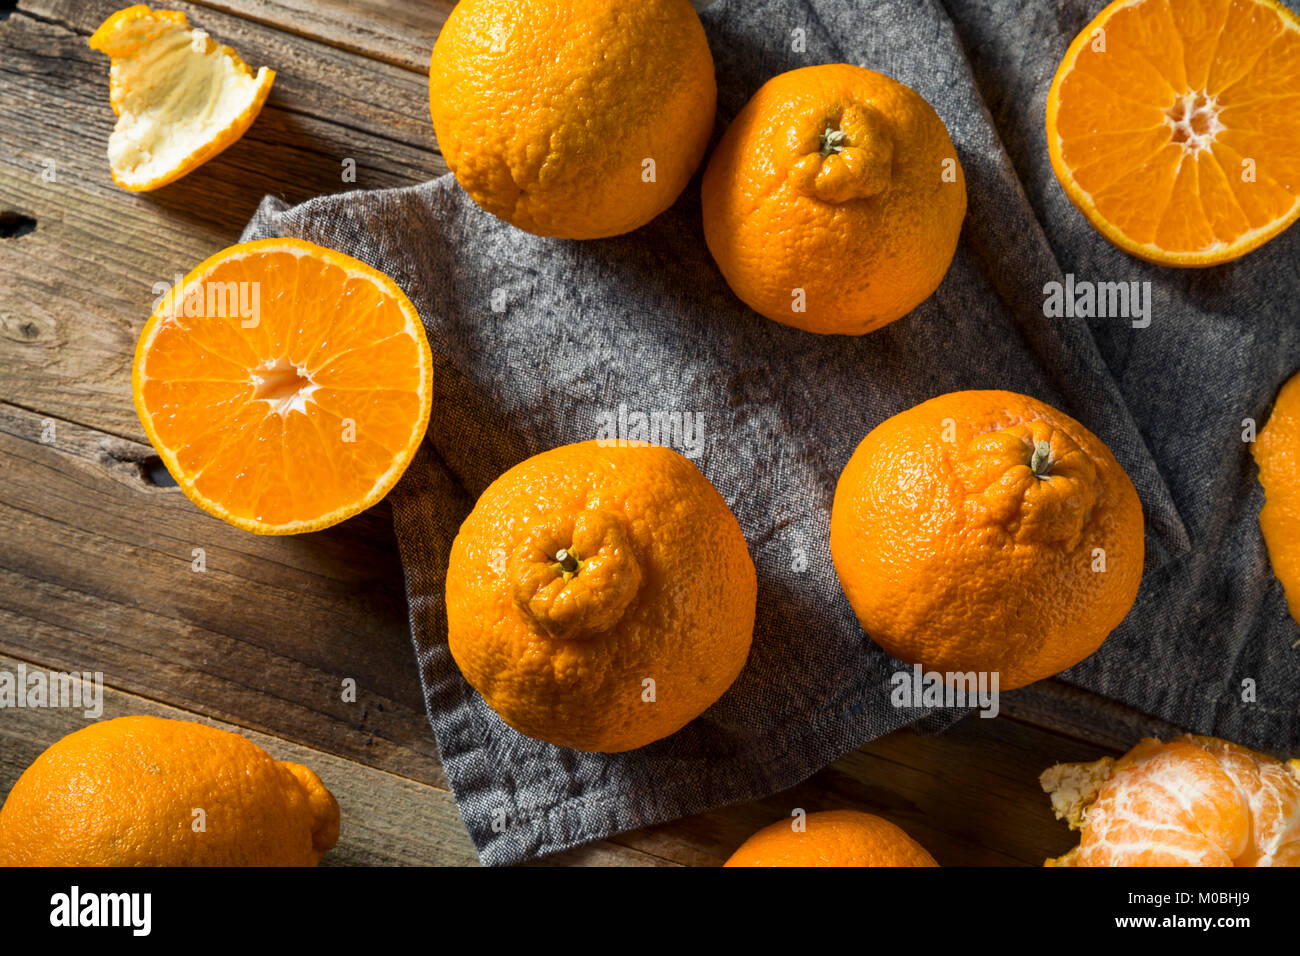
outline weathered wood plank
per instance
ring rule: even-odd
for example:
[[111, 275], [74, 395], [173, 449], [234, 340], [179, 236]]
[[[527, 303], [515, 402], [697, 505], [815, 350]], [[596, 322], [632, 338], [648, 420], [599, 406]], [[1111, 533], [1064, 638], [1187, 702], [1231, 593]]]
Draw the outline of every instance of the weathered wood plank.
[[[269, 62], [282, 70], [267, 106], [243, 139], [197, 171], [154, 193], [133, 195], [112, 185], [104, 149], [114, 120], [107, 98], [108, 59], [86, 47], [86, 32], [118, 4], [111, 2], [34, 4], [50, 22], [17, 13], [0, 23], [0, 123], [7, 147], [0, 156], [0, 212], [17, 212], [36, 220], [35, 231], [0, 243], [0, 399], [131, 438], [144, 438], [131, 406], [129, 372], [135, 337], [152, 308], [154, 289], [236, 239], [264, 194], [273, 193], [293, 202], [344, 189], [408, 185], [444, 171], [434, 151], [424, 83], [408, 72], [218, 13], [179, 5], [210, 20], [213, 31], [256, 63]], [[357, 182], [342, 182], [343, 159], [356, 159]], [[53, 181], [43, 174], [52, 162]]]
[[1123, 704], [1056, 680], [1047, 680], [1016, 691], [1002, 699], [1002, 713], [1015, 720], [1053, 731], [1058, 734], [1117, 751], [1126, 751], [1144, 737], [1158, 737], [1168, 739], [1187, 731], [1159, 719], [1139, 712]]
[[[388, 515], [382, 506], [326, 532], [288, 538], [260, 537], [229, 526], [200, 512], [175, 488], [157, 488], [143, 474], [139, 462], [152, 460], [151, 448], [0, 404], [0, 650], [59, 669], [102, 671], [112, 686], [333, 752], [426, 783], [443, 784], [442, 773], [425, 715], [407, 631], [402, 577]], [[356, 703], [342, 701], [342, 681], [356, 681]], [[195, 548], [202, 549], [204, 571], [195, 571]]]
[[454, 0], [197, 0], [201, 5], [249, 19], [423, 74], [427, 72], [431, 51], [439, 29], [454, 5]]
[[[242, 734], [276, 758], [301, 763], [313, 769], [339, 802], [342, 815], [339, 844], [322, 859], [322, 865], [477, 865], [477, 859], [451, 795], [447, 791], [406, 779], [315, 749], [190, 713], [146, 699], [105, 688], [103, 719], [138, 714], [197, 721]], [[82, 711], [62, 709], [0, 709], [0, 794], [6, 794], [25, 768], [50, 744], [88, 723]], [[630, 849], [609, 844], [598, 844], [548, 860], [555, 865], [660, 865], [660, 861]], [[0, 654], [0, 670], [15, 672], [19, 661]]]
[[[848, 807], [879, 813], [901, 825], [946, 865], [1034, 865], [1069, 848], [1074, 838], [1054, 817], [1036, 782], [1037, 772], [1055, 760], [1096, 759], [1098, 748], [1003, 719], [966, 721], [943, 736], [927, 737], [901, 731], [843, 758], [802, 785], [763, 800], [700, 815], [549, 858], [546, 865], [658, 865], [668, 861], [696, 865], [719, 865], [750, 833], [799, 807], [809, 811]], [[341, 845], [324, 861], [331, 864], [473, 864], [473, 853], [451, 796], [443, 789], [412, 781], [318, 750], [108, 688], [103, 719], [134, 713], [198, 720], [242, 733], [278, 758], [299, 761], [315, 769], [343, 806], [344, 824]], [[80, 711], [48, 710], [0, 710], [0, 794], [7, 792], [24, 768], [49, 744], [86, 723]], [[19, 661], [0, 654], [0, 670], [15, 671]]]
[[[165, 4], [186, 14], [192, 26], [207, 31], [221, 43], [231, 46], [251, 67], [268, 66], [277, 71], [276, 83], [267, 106], [405, 143], [423, 151], [432, 149], [433, 139], [428, 104], [427, 77], [311, 38], [224, 12], [218, 5], [201, 5], [182, 0]], [[115, 0], [21, 0], [18, 22], [40, 19], [48, 27], [58, 27], [84, 40], [121, 5]], [[67, 78], [78, 81], [87, 106], [100, 109], [111, 127], [107, 85], [109, 58], [86, 47], [84, 57], [76, 57], [79, 68], [83, 62], [91, 67], [89, 77], [81, 68]], [[349, 26], [352, 20], [343, 12], [340, 26]], [[59, 73], [68, 73], [72, 63], [64, 62]], [[249, 11], [263, 5], [250, 4]]]

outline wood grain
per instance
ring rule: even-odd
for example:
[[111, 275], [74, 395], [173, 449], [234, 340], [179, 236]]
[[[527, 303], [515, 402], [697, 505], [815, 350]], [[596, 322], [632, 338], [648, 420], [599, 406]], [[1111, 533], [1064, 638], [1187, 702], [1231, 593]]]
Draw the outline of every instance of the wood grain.
[[[198, 0], [203, 6], [244, 17], [253, 21], [274, 25], [280, 29], [425, 75], [428, 69], [431, 52], [439, 31], [455, 4], [452, 0]], [[690, 0], [698, 11], [708, 7], [714, 0]]]
[[[206, 10], [212, 30], [255, 63], [271, 63], [281, 70], [265, 110], [241, 140], [195, 172], [152, 194], [130, 194], [111, 183], [105, 151], [113, 120], [107, 92], [108, 59], [85, 45], [89, 31], [119, 4], [115, 2], [38, 2], [22, 7], [45, 20], [19, 12], [0, 23], [0, 122], [6, 148], [0, 152], [0, 212], [17, 212], [36, 220], [35, 231], [0, 244], [0, 399], [136, 440], [144, 438], [131, 405], [129, 374], [135, 339], [152, 308], [157, 283], [171, 282], [207, 256], [236, 241], [264, 194], [276, 195], [291, 202], [346, 189], [410, 185], [446, 171], [434, 150], [425, 83], [410, 72]], [[356, 159], [357, 182], [342, 182], [342, 161]], [[54, 182], [43, 177], [46, 162], [53, 162]], [[193, 13], [192, 4], [172, 4]]]
[[439, 30], [454, 5], [453, 0], [200, 0], [203, 6], [240, 16], [253, 21], [271, 24], [282, 30], [426, 75], [432, 49]]
[[[158, 488], [144, 477], [140, 463], [155, 459], [149, 447], [0, 404], [0, 624], [5, 652], [58, 669], [102, 671], [111, 687], [183, 705], [195, 712], [313, 745], [429, 784], [444, 783], [427, 722], [406, 627], [404, 591], [389, 515], [382, 507], [326, 532], [290, 538], [268, 538], [245, 533], [199, 511], [175, 488]], [[357, 682], [356, 703], [342, 700], [344, 679]], [[195, 548], [202, 549], [205, 571], [195, 571]], [[54, 441], [41, 441], [52, 424]]]
[[[343, 843], [325, 859], [330, 864], [468, 864], [475, 858], [437, 760], [407, 633], [401, 571], [385, 505], [321, 534], [261, 539], [214, 520], [150, 477], [159, 467], [131, 407], [129, 373], [135, 339], [150, 310], [156, 286], [235, 240], [264, 193], [296, 202], [324, 192], [412, 184], [444, 172], [428, 119], [425, 76], [429, 51], [451, 0], [210, 0], [170, 3], [253, 64], [275, 67], [278, 79], [264, 112], [241, 141], [196, 172], [153, 194], [131, 195], [112, 185], [104, 151], [113, 120], [107, 97], [108, 61], [85, 43], [119, 0], [25, 0], [0, 27], [0, 222], [30, 218], [35, 230], [0, 242], [0, 670], [24, 662], [44, 668], [102, 671], [110, 688], [107, 714], [153, 713], [218, 723], [246, 734], [277, 756], [316, 768], [344, 806]], [[1072, 843], [1036, 785], [1037, 774], [1050, 763], [1122, 751], [1141, 735], [1175, 730], [1080, 690], [1048, 681], [1003, 698], [1004, 717], [967, 720], [940, 737], [901, 732], [870, 744], [785, 793], [630, 834], [545, 861], [548, 865], [720, 864], [752, 831], [792, 812], [847, 806], [881, 813], [908, 829], [944, 864], [1037, 864]], [[47, 744], [85, 722], [78, 713], [0, 710], [0, 795]], [[341, 162], [356, 159], [357, 182], [342, 182]], [[356, 680], [357, 703], [342, 700], [342, 681]], [[194, 571], [194, 548], [203, 548], [206, 571]]]

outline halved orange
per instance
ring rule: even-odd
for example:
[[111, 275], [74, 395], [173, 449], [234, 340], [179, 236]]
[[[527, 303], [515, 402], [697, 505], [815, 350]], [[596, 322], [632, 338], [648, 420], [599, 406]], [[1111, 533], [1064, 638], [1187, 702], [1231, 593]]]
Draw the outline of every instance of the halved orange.
[[1202, 267], [1234, 260], [1279, 234], [1300, 216], [1300, 19], [1273, 0], [1118, 0], [1105, 8], [1072, 42], [1056, 74], [1047, 99], [1047, 139], [1052, 166], [1068, 197], [1098, 231], [1120, 248], [1142, 259], [1169, 266]]
[[258, 115], [274, 82], [275, 72], [263, 66], [255, 73], [230, 47], [217, 44], [203, 30], [189, 29], [185, 14], [135, 5], [111, 14], [89, 39], [90, 47], [111, 57], [110, 101], [118, 120], [109, 140], [108, 151], [113, 179], [119, 186], [132, 191], [149, 191], [170, 183], [204, 163], [240, 138]]
[[202, 509], [238, 527], [261, 534], [289, 534], [321, 529], [354, 515], [381, 499], [406, 469], [425, 432], [430, 411], [432, 360], [426, 335], [414, 306], [392, 279], [357, 259], [301, 240], [273, 238], [234, 245], [205, 260], [162, 298], [141, 333], [135, 355], [132, 383], [135, 406], [151, 443], [185, 494]]

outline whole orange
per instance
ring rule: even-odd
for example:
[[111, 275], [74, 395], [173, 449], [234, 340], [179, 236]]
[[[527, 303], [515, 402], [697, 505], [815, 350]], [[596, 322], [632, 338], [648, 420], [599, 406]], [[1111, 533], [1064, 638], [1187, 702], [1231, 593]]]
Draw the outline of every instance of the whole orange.
[[711, 157], [702, 185], [705, 238], [718, 266], [736, 295], [754, 310], [775, 321], [817, 333], [864, 334], [906, 315], [935, 291], [953, 259], [966, 206], [965, 177], [943, 121], [926, 100], [910, 88], [882, 74], [852, 65], [838, 64], [800, 68], [770, 79], [735, 118]]
[[1283, 586], [1292, 616], [1300, 623], [1300, 372], [1285, 384], [1279, 394], [1265, 426], [1259, 433], [1252, 449], [1258, 468], [1259, 480], [1265, 491], [1265, 503], [1259, 512], [1259, 521], [1273, 570]]
[[0, 810], [0, 866], [314, 866], [339, 837], [339, 807], [313, 771], [296, 763], [278, 762], [242, 736], [196, 723], [133, 715], [95, 723], [66, 736], [48, 748], [18, 779]]
[[700, 163], [713, 129], [716, 95], [713, 63], [703, 28], [689, 0], [460, 0], [443, 26], [431, 57], [430, 106], [439, 148], [461, 186], [482, 208], [519, 228], [538, 235], [586, 239], [622, 234], [643, 225], [673, 204]]
[[721, 495], [689, 460], [665, 447], [587, 441], [543, 452], [508, 470], [483, 493], [453, 542], [446, 587], [450, 650], [466, 679], [505, 721], [527, 736], [585, 751], [620, 753], [672, 734], [707, 709], [733, 683], [747, 660], [755, 617], [756, 576], [741, 529]]
[[794, 820], [776, 822], [755, 833], [726, 861], [724, 867], [938, 867], [931, 855], [899, 827], [880, 817], [859, 811], [837, 810], [808, 814], [803, 821], [804, 829], [796, 830]]
[[838, 482], [831, 516], [830, 549], [841, 584], [865, 632], [892, 656], [942, 672], [999, 672], [999, 689], [1020, 687], [1076, 664], [1096, 650], [1134, 604], [1143, 569], [1144, 529], [1140, 500], [1129, 478], [1105, 444], [1074, 419], [1034, 398], [1006, 391], [963, 391], [939, 396], [890, 418], [871, 431], [853, 453]]

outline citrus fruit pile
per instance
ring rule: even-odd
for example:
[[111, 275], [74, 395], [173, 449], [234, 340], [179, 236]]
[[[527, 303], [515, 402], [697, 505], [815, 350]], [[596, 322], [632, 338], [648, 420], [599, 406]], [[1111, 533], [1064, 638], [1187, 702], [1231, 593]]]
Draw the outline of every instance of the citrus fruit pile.
[[[480, 497], [452, 544], [445, 588], [449, 649], [466, 680], [510, 727], [558, 746], [614, 754], [660, 741], [702, 714], [735, 683], [750, 653], [758, 585], [743, 533], [724, 498], [694, 464], [666, 447], [589, 441], [544, 451], [506, 471]], [[1053, 675], [1092, 654], [1134, 605], [1143, 571], [1143, 513], [1136, 489], [1108, 447], [1081, 423], [1035, 398], [1002, 390], [943, 394], [875, 425], [846, 464], [835, 491], [828, 543], [844, 594], [866, 633], [893, 656], [945, 672], [996, 672], [1007, 690]], [[202, 509], [248, 532], [283, 535], [323, 529], [376, 503], [397, 482], [421, 443], [430, 416], [432, 353], [419, 314], [395, 281], [369, 264], [299, 239], [264, 239], [218, 251], [162, 298], [140, 334], [131, 384], [142, 427], [184, 493]], [[429, 63], [430, 110], [440, 149], [460, 185], [485, 211], [538, 236], [593, 240], [635, 231], [676, 202], [703, 161], [714, 127], [717, 90], [708, 39], [689, 0], [461, 0], [445, 23]], [[1068, 48], [1047, 97], [1050, 162], [1066, 194], [1103, 237], [1156, 264], [1201, 267], [1231, 261], [1269, 240], [1300, 216], [1300, 22], [1273, 0], [1119, 0], [1102, 11]], [[700, 184], [704, 240], [735, 296], [766, 318], [813, 333], [863, 335], [910, 313], [938, 289], [955, 256], [967, 204], [965, 174], [942, 117], [909, 86], [856, 64], [817, 64], [765, 82], [721, 136]], [[139, 717], [97, 723], [56, 743], [26, 771], [0, 811], [0, 863], [314, 864], [338, 837], [339, 808], [311, 770], [275, 761], [243, 738], [196, 724]], [[1081, 844], [1054, 865], [1300, 865], [1300, 771], [1212, 737], [1141, 743], [1117, 762], [1055, 767], [1042, 777], [1059, 813], [1083, 831]], [[134, 6], [110, 16], [89, 41], [111, 57], [110, 102], [119, 119], [107, 145], [113, 181], [134, 192], [156, 189], [191, 171], [242, 136], [266, 101], [275, 73], [250, 67], [177, 13]], [[831, 811], [769, 826], [737, 849], [728, 866], [935, 866], [933, 858], [892, 823], [858, 811]], [[1295, 610], [1300, 582], [1300, 377], [1284, 388], [1255, 452], [1267, 498], [1260, 525]], [[193, 807], [209, 815], [207, 833], [190, 827]]]

